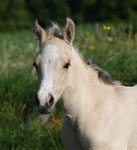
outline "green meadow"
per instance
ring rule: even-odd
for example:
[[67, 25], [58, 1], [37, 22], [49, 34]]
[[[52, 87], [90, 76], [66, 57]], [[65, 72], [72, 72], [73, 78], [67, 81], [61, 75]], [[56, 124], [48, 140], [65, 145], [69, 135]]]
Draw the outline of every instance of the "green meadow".
[[[35, 69], [32, 67], [33, 61], [38, 50], [38, 45], [35, 41], [31, 32], [32, 31], [21, 31], [23, 32], [5, 33], [1, 33], [0, 36], [0, 150], [63, 150], [63, 146], [60, 139], [62, 123], [63, 119], [63, 115], [61, 111], [60, 105], [58, 103], [54, 113], [50, 117], [50, 118], [46, 123], [47, 117], [45, 116], [40, 116], [37, 112], [35, 105], [35, 98], [37, 90], [37, 81]], [[131, 86], [137, 84], [137, 34], [133, 32], [133, 28], [131, 28], [122, 23], [114, 25], [113, 24], [97, 25], [99, 24], [93, 25], [89, 24], [76, 26], [76, 36], [74, 42], [74, 46], [79, 49], [86, 59], [91, 59], [93, 63], [98, 65], [108, 72], [109, 72], [112, 77], [112, 79], [121, 81], [125, 85]]]

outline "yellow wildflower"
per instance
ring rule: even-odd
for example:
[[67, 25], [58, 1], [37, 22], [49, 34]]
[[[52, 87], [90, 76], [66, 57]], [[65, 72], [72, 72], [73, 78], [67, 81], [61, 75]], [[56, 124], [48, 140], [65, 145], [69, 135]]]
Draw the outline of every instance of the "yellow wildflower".
[[137, 46], [137, 41], [133, 44], [136, 46]]
[[110, 30], [112, 28], [109, 26], [108, 25], [107, 30]]
[[106, 30], [110, 30], [112, 28], [109, 26], [107, 26], [103, 24], [103, 29]]
[[88, 37], [87, 36], [86, 41], [90, 41], [90, 38]]
[[103, 24], [103, 28], [105, 31], [107, 27]]
[[92, 46], [89, 46], [90, 51], [91, 50], [95, 50], [96, 47], [94, 45], [90, 45]]

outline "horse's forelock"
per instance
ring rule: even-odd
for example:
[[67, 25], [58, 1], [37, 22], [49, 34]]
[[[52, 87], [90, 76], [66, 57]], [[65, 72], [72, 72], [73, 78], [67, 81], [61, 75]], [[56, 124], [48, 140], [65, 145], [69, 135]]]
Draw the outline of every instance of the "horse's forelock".
[[58, 38], [63, 39], [64, 39], [63, 35], [64, 34], [60, 33], [60, 29], [57, 23], [53, 23], [52, 21], [52, 26], [48, 28], [48, 32], [47, 30], [48, 35], [52, 35]]

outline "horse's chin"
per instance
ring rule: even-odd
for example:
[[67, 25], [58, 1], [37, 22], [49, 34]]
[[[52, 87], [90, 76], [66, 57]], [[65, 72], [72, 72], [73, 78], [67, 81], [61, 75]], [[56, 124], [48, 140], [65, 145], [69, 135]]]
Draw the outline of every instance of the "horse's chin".
[[46, 110], [48, 111], [44, 114], [47, 115], [51, 114], [54, 110], [54, 108], [52, 108], [48, 110]]
[[39, 113], [39, 118], [41, 122], [42, 124], [43, 122], [43, 124], [47, 122], [51, 115], [53, 111], [51, 113], [43, 114]]
[[44, 115], [50, 115], [54, 110], [54, 108], [50, 108], [46, 110], [41, 112], [41, 111], [38, 110], [39, 114]]

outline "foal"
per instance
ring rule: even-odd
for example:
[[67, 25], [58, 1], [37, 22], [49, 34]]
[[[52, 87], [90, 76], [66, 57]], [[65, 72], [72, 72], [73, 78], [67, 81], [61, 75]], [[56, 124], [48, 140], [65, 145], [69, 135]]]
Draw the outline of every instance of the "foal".
[[36, 69], [38, 78], [39, 85], [39, 89], [37, 94], [38, 100], [38, 109], [39, 113], [46, 114], [50, 114], [53, 110], [57, 101], [61, 98], [64, 115], [64, 122], [62, 130], [62, 141], [66, 150], [137, 150], [137, 87], [127, 87], [123, 86], [118, 83], [114, 82], [110, 79], [109, 75], [104, 72], [99, 68], [95, 66], [90, 66], [85, 63], [84, 62], [76, 50], [74, 49], [72, 44], [74, 39], [75, 29], [75, 25], [71, 19], [67, 18], [66, 25], [64, 29], [63, 34], [60, 33], [58, 27], [54, 24], [47, 32], [39, 25], [37, 19], [33, 23], [33, 32], [35, 37], [39, 44], [39, 50], [34, 61], [34, 65]]

